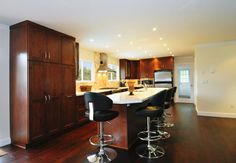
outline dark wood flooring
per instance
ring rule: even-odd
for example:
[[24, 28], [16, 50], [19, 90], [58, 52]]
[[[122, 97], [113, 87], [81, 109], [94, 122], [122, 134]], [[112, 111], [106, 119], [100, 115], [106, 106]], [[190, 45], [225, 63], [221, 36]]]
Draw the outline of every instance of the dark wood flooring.
[[[160, 159], [148, 160], [139, 158], [135, 152], [135, 147], [139, 144], [144, 142], [139, 141], [128, 151], [117, 149], [118, 154], [117, 158], [112, 162], [119, 163], [143, 163], [147, 162], [150, 163], [154, 162], [167, 163], [230, 163], [236, 163], [236, 119], [201, 117], [196, 116], [195, 107], [191, 104], [176, 104], [174, 108], [171, 110], [174, 115], [172, 121], [176, 125], [172, 128], [167, 129], [171, 134], [171, 138], [159, 143], [166, 151], [166, 155]], [[0, 148], [9, 153], [7, 155], [0, 157], [0, 163], [10, 162], [13, 163], [49, 163], [53, 162], [74, 163], [79, 163], [84, 161], [85, 155], [96, 148], [88, 144], [88, 138], [92, 135], [96, 134], [96, 123], [92, 122], [41, 145], [28, 150], [24, 150], [10, 145], [2, 148]]]

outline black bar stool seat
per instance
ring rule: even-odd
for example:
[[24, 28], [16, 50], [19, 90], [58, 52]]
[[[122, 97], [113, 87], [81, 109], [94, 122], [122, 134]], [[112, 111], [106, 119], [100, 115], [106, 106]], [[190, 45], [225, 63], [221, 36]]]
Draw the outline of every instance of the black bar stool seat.
[[99, 111], [95, 111], [94, 116], [94, 121], [98, 121], [102, 122], [109, 121], [117, 117], [118, 116], [118, 112], [117, 111], [105, 110], [101, 110]]

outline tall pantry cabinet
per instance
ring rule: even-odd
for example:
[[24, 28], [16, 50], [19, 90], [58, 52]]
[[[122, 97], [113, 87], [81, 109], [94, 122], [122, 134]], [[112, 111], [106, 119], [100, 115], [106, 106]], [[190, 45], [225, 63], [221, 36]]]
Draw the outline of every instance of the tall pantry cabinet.
[[34, 23], [29, 21], [25, 21], [10, 27], [10, 82], [11, 122], [11, 136], [12, 144], [25, 148], [35, 143], [37, 143], [49, 138], [51, 136], [61, 132], [65, 129], [72, 126], [76, 123], [75, 110], [75, 38], [53, 30]]

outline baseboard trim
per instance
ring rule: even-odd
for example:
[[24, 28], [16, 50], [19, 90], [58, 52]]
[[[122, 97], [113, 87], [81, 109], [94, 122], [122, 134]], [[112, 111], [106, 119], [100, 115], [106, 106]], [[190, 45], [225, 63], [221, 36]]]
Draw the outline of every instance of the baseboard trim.
[[227, 118], [236, 118], [236, 114], [234, 113], [228, 113], [214, 112], [210, 112], [198, 111], [196, 107], [197, 115], [200, 116], [205, 116], [212, 117]]
[[0, 147], [7, 145], [8, 145], [12, 142], [11, 141], [10, 137], [6, 138], [4, 138], [0, 139]]

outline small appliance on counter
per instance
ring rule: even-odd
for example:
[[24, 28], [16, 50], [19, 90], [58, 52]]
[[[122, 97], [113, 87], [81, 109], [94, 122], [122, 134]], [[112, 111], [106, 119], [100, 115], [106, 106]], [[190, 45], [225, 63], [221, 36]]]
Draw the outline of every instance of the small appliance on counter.
[[141, 80], [140, 78], [139, 84], [145, 85], [147, 87], [154, 87], [154, 79], [152, 78], [142, 78]]
[[173, 87], [173, 74], [171, 70], [157, 70], [155, 71], [154, 72], [154, 85], [155, 87], [164, 88], [169, 88]]

